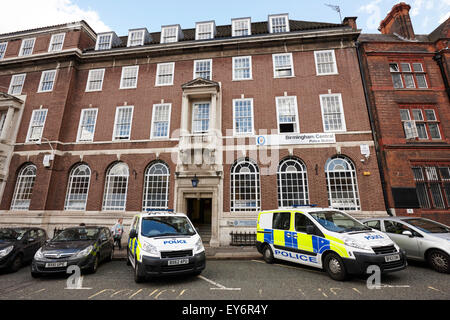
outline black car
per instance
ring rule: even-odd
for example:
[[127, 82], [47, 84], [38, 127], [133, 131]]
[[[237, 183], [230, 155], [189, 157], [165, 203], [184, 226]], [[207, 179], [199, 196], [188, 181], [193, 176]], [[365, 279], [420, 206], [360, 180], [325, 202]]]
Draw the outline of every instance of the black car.
[[64, 229], [37, 251], [33, 259], [31, 267], [31, 274], [34, 278], [44, 274], [66, 273], [67, 268], [72, 265], [78, 265], [82, 272], [95, 273], [100, 262], [105, 260], [109, 261], [113, 258], [114, 241], [109, 229], [105, 227], [91, 226], [87, 227], [81, 226]]
[[44, 229], [34, 228], [16, 227], [18, 228], [0, 228], [0, 269], [6, 269], [13, 272], [17, 271], [24, 263], [31, 261], [36, 252], [44, 244], [47, 239], [47, 235]]

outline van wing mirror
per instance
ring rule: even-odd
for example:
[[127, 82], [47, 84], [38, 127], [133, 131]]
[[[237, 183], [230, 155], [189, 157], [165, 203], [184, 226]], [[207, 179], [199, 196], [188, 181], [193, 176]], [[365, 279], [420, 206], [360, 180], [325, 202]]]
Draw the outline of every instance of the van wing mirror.
[[137, 233], [135, 229], [132, 229], [129, 234], [130, 239], [131, 238], [135, 238], [137, 237]]
[[413, 235], [411, 231], [407, 230], [406, 230], [402, 232], [402, 235], [407, 235], [405, 236], [413, 237]]

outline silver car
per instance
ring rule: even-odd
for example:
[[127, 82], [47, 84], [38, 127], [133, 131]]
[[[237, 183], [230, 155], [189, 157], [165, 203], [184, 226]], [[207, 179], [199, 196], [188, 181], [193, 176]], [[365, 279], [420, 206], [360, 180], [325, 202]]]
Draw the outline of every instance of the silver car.
[[406, 255], [408, 259], [424, 261], [428, 262], [432, 268], [439, 272], [446, 273], [450, 273], [450, 227], [440, 223], [428, 219], [415, 217], [388, 217], [384, 218], [375, 218], [363, 219], [361, 222], [371, 228], [384, 232], [400, 247], [406, 251]]

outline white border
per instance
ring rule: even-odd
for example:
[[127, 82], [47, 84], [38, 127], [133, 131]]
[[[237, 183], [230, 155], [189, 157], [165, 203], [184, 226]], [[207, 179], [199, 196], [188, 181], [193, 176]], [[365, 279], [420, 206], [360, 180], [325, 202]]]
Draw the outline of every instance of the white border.
[[208, 80], [212, 80], [212, 76], [213, 60], [211, 59], [202, 59], [200, 60], [194, 60], [193, 69], [193, 79], [196, 79], [196, 66], [197, 62], [208, 61], [210, 62], [210, 79]]
[[[152, 116], [150, 132], [150, 139], [153, 140], [165, 140], [169, 139], [170, 135], [171, 115], [172, 107], [172, 103], [159, 103], [157, 104], [153, 104], [152, 111]], [[155, 111], [157, 106], [161, 106], [162, 105], [169, 105], [168, 122], [168, 127], [167, 134], [166, 136], [158, 137], [154, 137], [153, 134], [154, 123], [155, 115]]]
[[[29, 143], [40, 143], [42, 138], [45, 127], [45, 124], [47, 119], [48, 113], [48, 109], [34, 109], [32, 112], [31, 118], [30, 118], [28, 130], [26, 138], [26, 142]], [[34, 118], [35, 112], [39, 112], [37, 111], [45, 111], [45, 117], [44, 121], [42, 125], [42, 131], [39, 140], [32, 140], [34, 141], [29, 140], [30, 138], [32, 123]]]
[[[279, 135], [282, 135], [299, 133], [301, 132], [300, 129], [298, 113], [298, 109], [297, 96], [277, 96], [279, 97], [275, 97], [276, 106], [277, 126], [277, 130]], [[296, 106], [295, 110], [296, 122], [296, 127], [297, 125], [296, 131], [287, 133], [281, 133], [280, 131], [279, 112], [279, 99], [283, 99], [286, 98], [294, 98], [294, 101]]]
[[[233, 135], [236, 136], [242, 137], [243, 136], [253, 136], [255, 135], [254, 124], [254, 102], [253, 98], [240, 98], [238, 99], [234, 99], [232, 100], [233, 118]], [[243, 100], [251, 101], [251, 132], [246, 132], [240, 133], [236, 132], [235, 110], [235, 102], [238, 101], [245, 101]]]
[[[105, 72], [105, 68], [100, 68], [98, 69], [90, 69], [88, 75], [85, 92], [91, 92], [102, 91], [103, 84]], [[89, 89], [89, 84], [91, 80], [92, 74], [91, 76], [91, 72], [95, 71], [99, 71], [97, 70], [103, 70], [101, 82], [101, 85], [100, 89]]]
[[[86, 108], [81, 110], [79, 123], [77, 133], [76, 142], [82, 142], [82, 143], [86, 142], [90, 142], [94, 141], [95, 132], [96, 128], [97, 119], [98, 115], [98, 108]], [[94, 126], [94, 130], [93, 134], [92, 139], [88, 140], [80, 140], [81, 126], [84, 112], [86, 111], [90, 111], [92, 110], [96, 110]]]
[[242, 35], [236, 35], [235, 32], [235, 27], [236, 29], [235, 23], [239, 21], [245, 21], [247, 24], [248, 31], [248, 35], [246, 36], [250, 36], [252, 34], [251, 31], [251, 18], [233, 18], [235, 19], [231, 19], [232, 31], [232, 37], [237, 37], [235, 36], [242, 37], [244, 36]]
[[[279, 78], [290, 78], [295, 77], [295, 74], [293, 61], [293, 57], [292, 53], [279, 53], [275, 54], [272, 54], [273, 70], [273, 77], [278, 79]], [[275, 57], [277, 56], [281, 56], [283, 55], [289, 55], [290, 57], [290, 61], [292, 73], [290, 76], [277, 76], [276, 74], [275, 61]]]
[[[8, 94], [13, 95], [21, 95], [22, 93], [27, 74], [25, 73], [20, 73], [22, 74], [18, 74], [12, 75], [10, 82], [10, 85], [8, 89]], [[21, 76], [24, 75], [24, 78], [21, 87], [21, 92], [17, 94], [13, 94], [11, 91], [12, 89], [13, 79], [16, 77]]]
[[[268, 18], [269, 29], [269, 33], [283, 33], [290, 32], [289, 19], [289, 15], [287, 14], [272, 14], [274, 15], [269, 15]], [[286, 31], [284, 32], [273, 32], [273, 30], [272, 19], [277, 18], [279, 17], [285, 17], [286, 21]]]
[[[335, 50], [321, 50], [319, 51], [314, 51], [314, 55], [316, 71], [316, 75], [319, 76], [331, 75], [335, 75], [339, 74], [338, 72], [337, 63], [335, 55]], [[319, 73], [318, 63], [317, 56], [318, 53], [328, 53], [326, 52], [331, 52], [332, 54], [333, 61], [335, 72], [327, 73]]]
[[[20, 57], [25, 56], [29, 56], [33, 54], [35, 42], [36, 38], [25, 38], [27, 39], [22, 39], [21, 48], [20, 46], [19, 54], [18, 56]], [[33, 44], [32, 46], [31, 53], [26, 55], [23, 55], [23, 49], [25, 41], [27, 41], [28, 40], [33, 40]]]
[[[52, 92], [55, 85], [57, 73], [57, 71], [55, 68], [54, 70], [50, 70], [42, 71], [40, 80], [37, 93]], [[54, 76], [52, 86], [53, 87], [49, 90], [42, 90], [43, 81], [45, 74], [49, 73], [53, 72], [54, 72]]]
[[[120, 81], [120, 85], [119, 89], [133, 89], [137, 88], [138, 81], [139, 69], [139, 65], [136, 65], [132, 66], [123, 66], [122, 69], [121, 77]], [[136, 74], [136, 82], [135, 86], [129, 87], [123, 87], [123, 82], [124, 70], [127, 69], [132, 69], [130, 68], [135, 68], [137, 69]]]
[[0, 57], [0, 60], [4, 59], [5, 55], [6, 55], [6, 51], [8, 47], [8, 42], [6, 41], [4, 42], [0, 42], [0, 45], [5, 44], [6, 44], [5, 49], [3, 54], [4, 55]]
[[[127, 40], [127, 47], [132, 47], [142, 45], [144, 45], [145, 39], [145, 29], [135, 29], [133, 30], [129, 30]], [[131, 38], [131, 34], [133, 33], [141, 33], [142, 35], [141, 42], [140, 44], [130, 45]]]
[[[51, 37], [50, 44], [49, 42], [48, 52], [58, 52], [62, 51], [64, 45], [65, 37], [66, 33], [59, 33], [57, 34], [53, 34]], [[53, 41], [56, 36], [60, 36], [58, 35], [63, 35], [61, 47], [61, 49], [57, 50], [51, 50]]]
[[[346, 125], [344, 108], [341, 93], [334, 93], [332, 94], [323, 94], [319, 95], [319, 97], [321, 109], [322, 118], [323, 132], [343, 132], [347, 131], [346, 129]], [[343, 129], [339, 130], [325, 130], [324, 114], [323, 103], [323, 97], [327, 97], [328, 96], [338, 96], [341, 109], [341, 113], [342, 117], [341, 117]]]
[[[113, 130], [112, 141], [129, 141], [131, 138], [131, 134], [133, 122], [133, 120], [134, 106], [130, 105], [132, 106], [117, 106], [116, 109], [114, 125]], [[116, 130], [117, 120], [119, 112], [119, 109], [124, 109], [127, 108], [131, 108], [131, 119], [130, 126], [129, 137], [126, 139], [117, 139], [116, 136]]]
[[[253, 80], [252, 61], [252, 56], [239, 56], [235, 57], [232, 57], [232, 80], [234, 81], [238, 81]], [[249, 58], [250, 72], [250, 78], [235, 78], [235, 59], [239, 59], [240, 58]]]
[[[166, 63], [158, 63], [157, 66], [155, 81], [155, 86], [169, 86], [173, 85], [175, 73], [175, 62], [168, 62]], [[168, 65], [171, 64], [172, 66], [172, 78], [170, 83], [163, 84], [159, 84], [158, 81], [159, 77], [160, 67], [162, 65]]]

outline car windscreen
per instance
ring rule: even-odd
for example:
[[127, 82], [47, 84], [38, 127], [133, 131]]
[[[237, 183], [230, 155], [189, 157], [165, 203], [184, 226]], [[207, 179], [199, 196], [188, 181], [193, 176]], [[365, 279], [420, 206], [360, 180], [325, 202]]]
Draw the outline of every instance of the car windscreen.
[[51, 240], [52, 242], [69, 241], [89, 241], [94, 240], [97, 238], [98, 234], [101, 230], [97, 228], [69, 228], [71, 229], [66, 229], [62, 231], [55, 237]]
[[12, 240], [21, 240], [23, 236], [26, 232], [27, 231], [26, 229], [16, 228], [3, 228], [5, 229], [0, 229], [0, 241], [5, 240], [3, 241]]
[[353, 219], [343, 213], [335, 211], [319, 211], [317, 212], [310, 212], [310, 215], [321, 225], [326, 229], [330, 231], [340, 233], [358, 231], [368, 231], [372, 229]]
[[189, 222], [187, 218], [178, 216], [163, 216], [161, 217], [147, 217], [142, 219], [142, 223], [141, 234], [146, 237], [167, 236], [175, 236], [186, 235], [190, 236], [196, 233], [193, 227]]
[[404, 221], [411, 225], [426, 233], [446, 233], [450, 232], [449, 228], [441, 224], [439, 224], [433, 221], [421, 219], [408, 219]]

